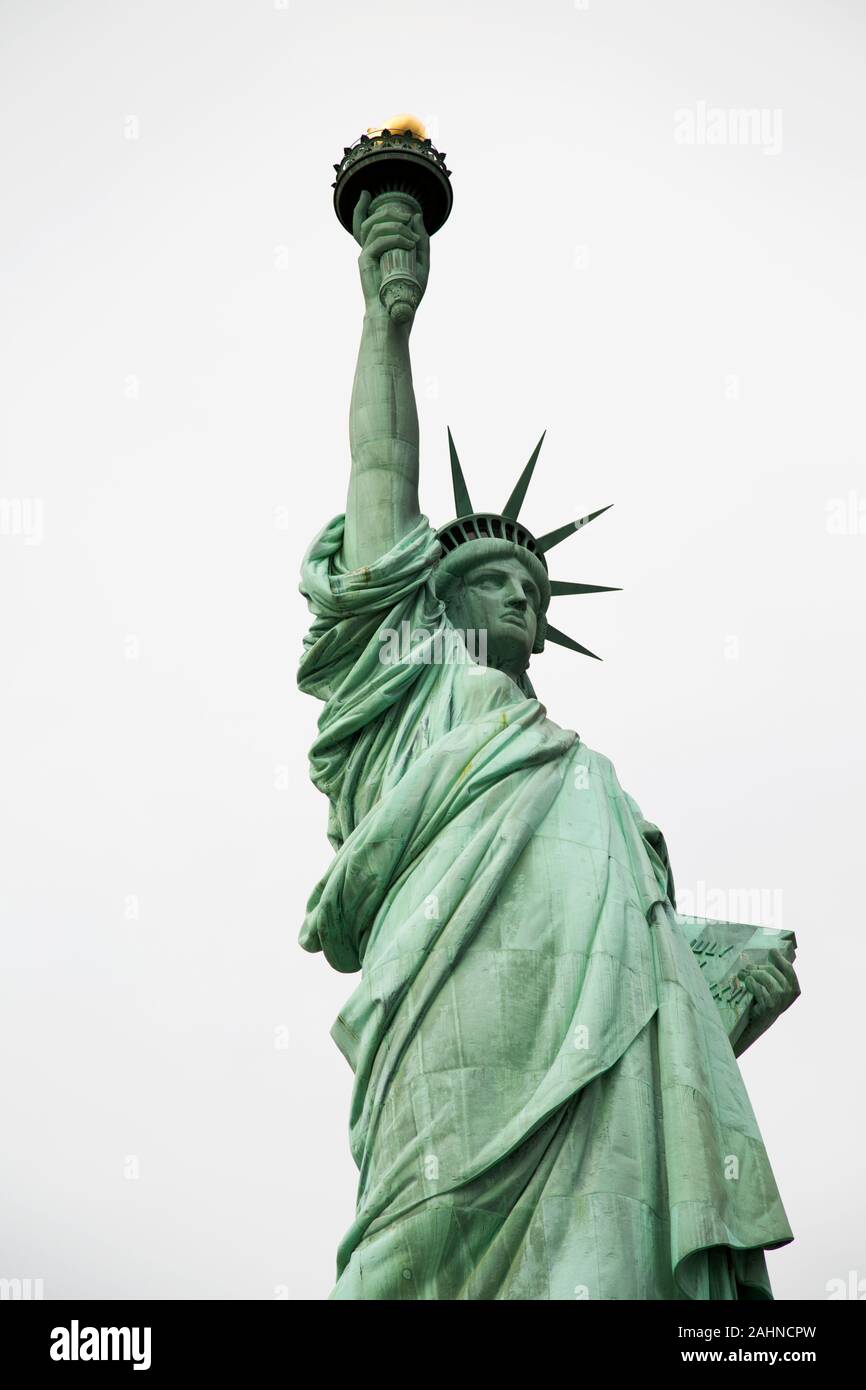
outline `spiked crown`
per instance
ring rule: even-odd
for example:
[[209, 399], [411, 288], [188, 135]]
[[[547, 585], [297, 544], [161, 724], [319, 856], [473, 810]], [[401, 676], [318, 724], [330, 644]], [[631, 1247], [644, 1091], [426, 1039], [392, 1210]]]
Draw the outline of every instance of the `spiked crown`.
[[547, 640], [597, 660], [601, 658], [549, 623], [546, 615], [551, 596], [617, 591], [614, 587], [550, 579], [545, 555], [548, 551], [610, 508], [605, 507], [536, 538], [518, 519], [546, 432], [542, 434], [501, 513], [477, 512], [473, 507], [450, 429], [448, 436], [456, 517], [438, 530], [437, 534], [443, 553], [438, 570], [445, 577], [459, 576], [486, 559], [502, 555], [521, 560], [538, 586], [542, 600], [534, 652], [541, 652]]

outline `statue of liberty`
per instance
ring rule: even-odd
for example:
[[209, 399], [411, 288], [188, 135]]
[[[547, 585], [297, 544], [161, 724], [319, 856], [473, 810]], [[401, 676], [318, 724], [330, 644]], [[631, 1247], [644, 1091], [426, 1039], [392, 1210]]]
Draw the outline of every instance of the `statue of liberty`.
[[[312, 781], [329, 799], [329, 836], [336, 856], [309, 900], [300, 944], [361, 979], [331, 1030], [355, 1075], [349, 1137], [359, 1172], [356, 1218], [339, 1249], [333, 1299], [720, 1300], [773, 1298], [764, 1254], [793, 1238], [736, 1059], [798, 995], [792, 934], [679, 916], [664, 838], [619, 784], [611, 762], [549, 719], [528, 678], [529, 661], [552, 639], [592, 656], [547, 620], [552, 596], [595, 592], [600, 586], [550, 580], [546, 555], [598, 512], [537, 538], [520, 517], [540, 441], [501, 511], [476, 511], [449, 431], [456, 518], [437, 531], [419, 506], [419, 432], [408, 348], [415, 311], [428, 284], [431, 239], [419, 206], [397, 189], [393, 197], [361, 191], [351, 210], [365, 309], [350, 412], [351, 471], [345, 510], [321, 530], [304, 558], [301, 586], [313, 615], [298, 674], [300, 688], [324, 702], [310, 756]], [[412, 312], [396, 311], [383, 290], [395, 256], [414, 276]]]

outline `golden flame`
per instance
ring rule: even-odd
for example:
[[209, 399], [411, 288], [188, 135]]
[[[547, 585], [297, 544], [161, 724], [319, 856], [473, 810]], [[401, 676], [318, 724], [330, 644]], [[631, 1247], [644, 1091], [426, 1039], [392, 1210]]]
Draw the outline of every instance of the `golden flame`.
[[421, 139], [426, 138], [426, 130], [422, 120], [408, 113], [401, 113], [392, 117], [379, 128], [368, 128], [366, 132], [369, 136], [376, 136], [381, 135], [383, 130], [387, 129], [393, 133], [401, 133], [409, 131]]

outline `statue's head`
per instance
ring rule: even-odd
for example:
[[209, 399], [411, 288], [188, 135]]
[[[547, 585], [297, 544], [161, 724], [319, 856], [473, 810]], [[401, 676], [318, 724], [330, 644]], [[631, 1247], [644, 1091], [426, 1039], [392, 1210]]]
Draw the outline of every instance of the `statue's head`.
[[474, 651], [485, 651], [487, 664], [517, 679], [527, 670], [532, 653], [542, 651], [546, 621], [545, 615], [550, 599], [550, 587], [544, 567], [537, 558], [509, 541], [487, 539], [475, 541], [444, 557], [437, 571], [437, 593], [444, 603], [451, 623], [465, 634], [471, 634]]
[[465, 633], [484, 634], [487, 662], [519, 681], [526, 671], [532, 654], [542, 652], [546, 639], [593, 658], [595, 654], [547, 622], [546, 613], [552, 594], [581, 594], [606, 591], [610, 587], [549, 579], [545, 553], [603, 513], [604, 507], [536, 539], [517, 518], [544, 438], [543, 434], [501, 512], [478, 512], [473, 508], [450, 430], [448, 434], [456, 517], [436, 532], [443, 552], [436, 574], [436, 590], [454, 627]]

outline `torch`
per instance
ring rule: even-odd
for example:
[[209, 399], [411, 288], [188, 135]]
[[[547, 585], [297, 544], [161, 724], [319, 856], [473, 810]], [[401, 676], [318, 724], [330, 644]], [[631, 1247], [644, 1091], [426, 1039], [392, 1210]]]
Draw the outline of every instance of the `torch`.
[[[386, 202], [399, 204], [413, 215], [421, 212], [426, 230], [431, 236], [444, 224], [450, 212], [453, 198], [449, 171], [445, 166], [445, 155], [436, 150], [418, 119], [407, 114], [392, 118], [387, 127], [369, 129], [351, 146], [345, 147], [342, 160], [335, 165], [334, 208], [339, 221], [351, 234], [354, 210], [362, 190], [370, 191], [369, 214]], [[416, 251], [397, 248], [382, 253], [380, 264], [382, 275], [380, 294], [381, 302], [395, 322], [406, 323], [412, 320], [421, 296], [421, 287], [416, 277]]]

